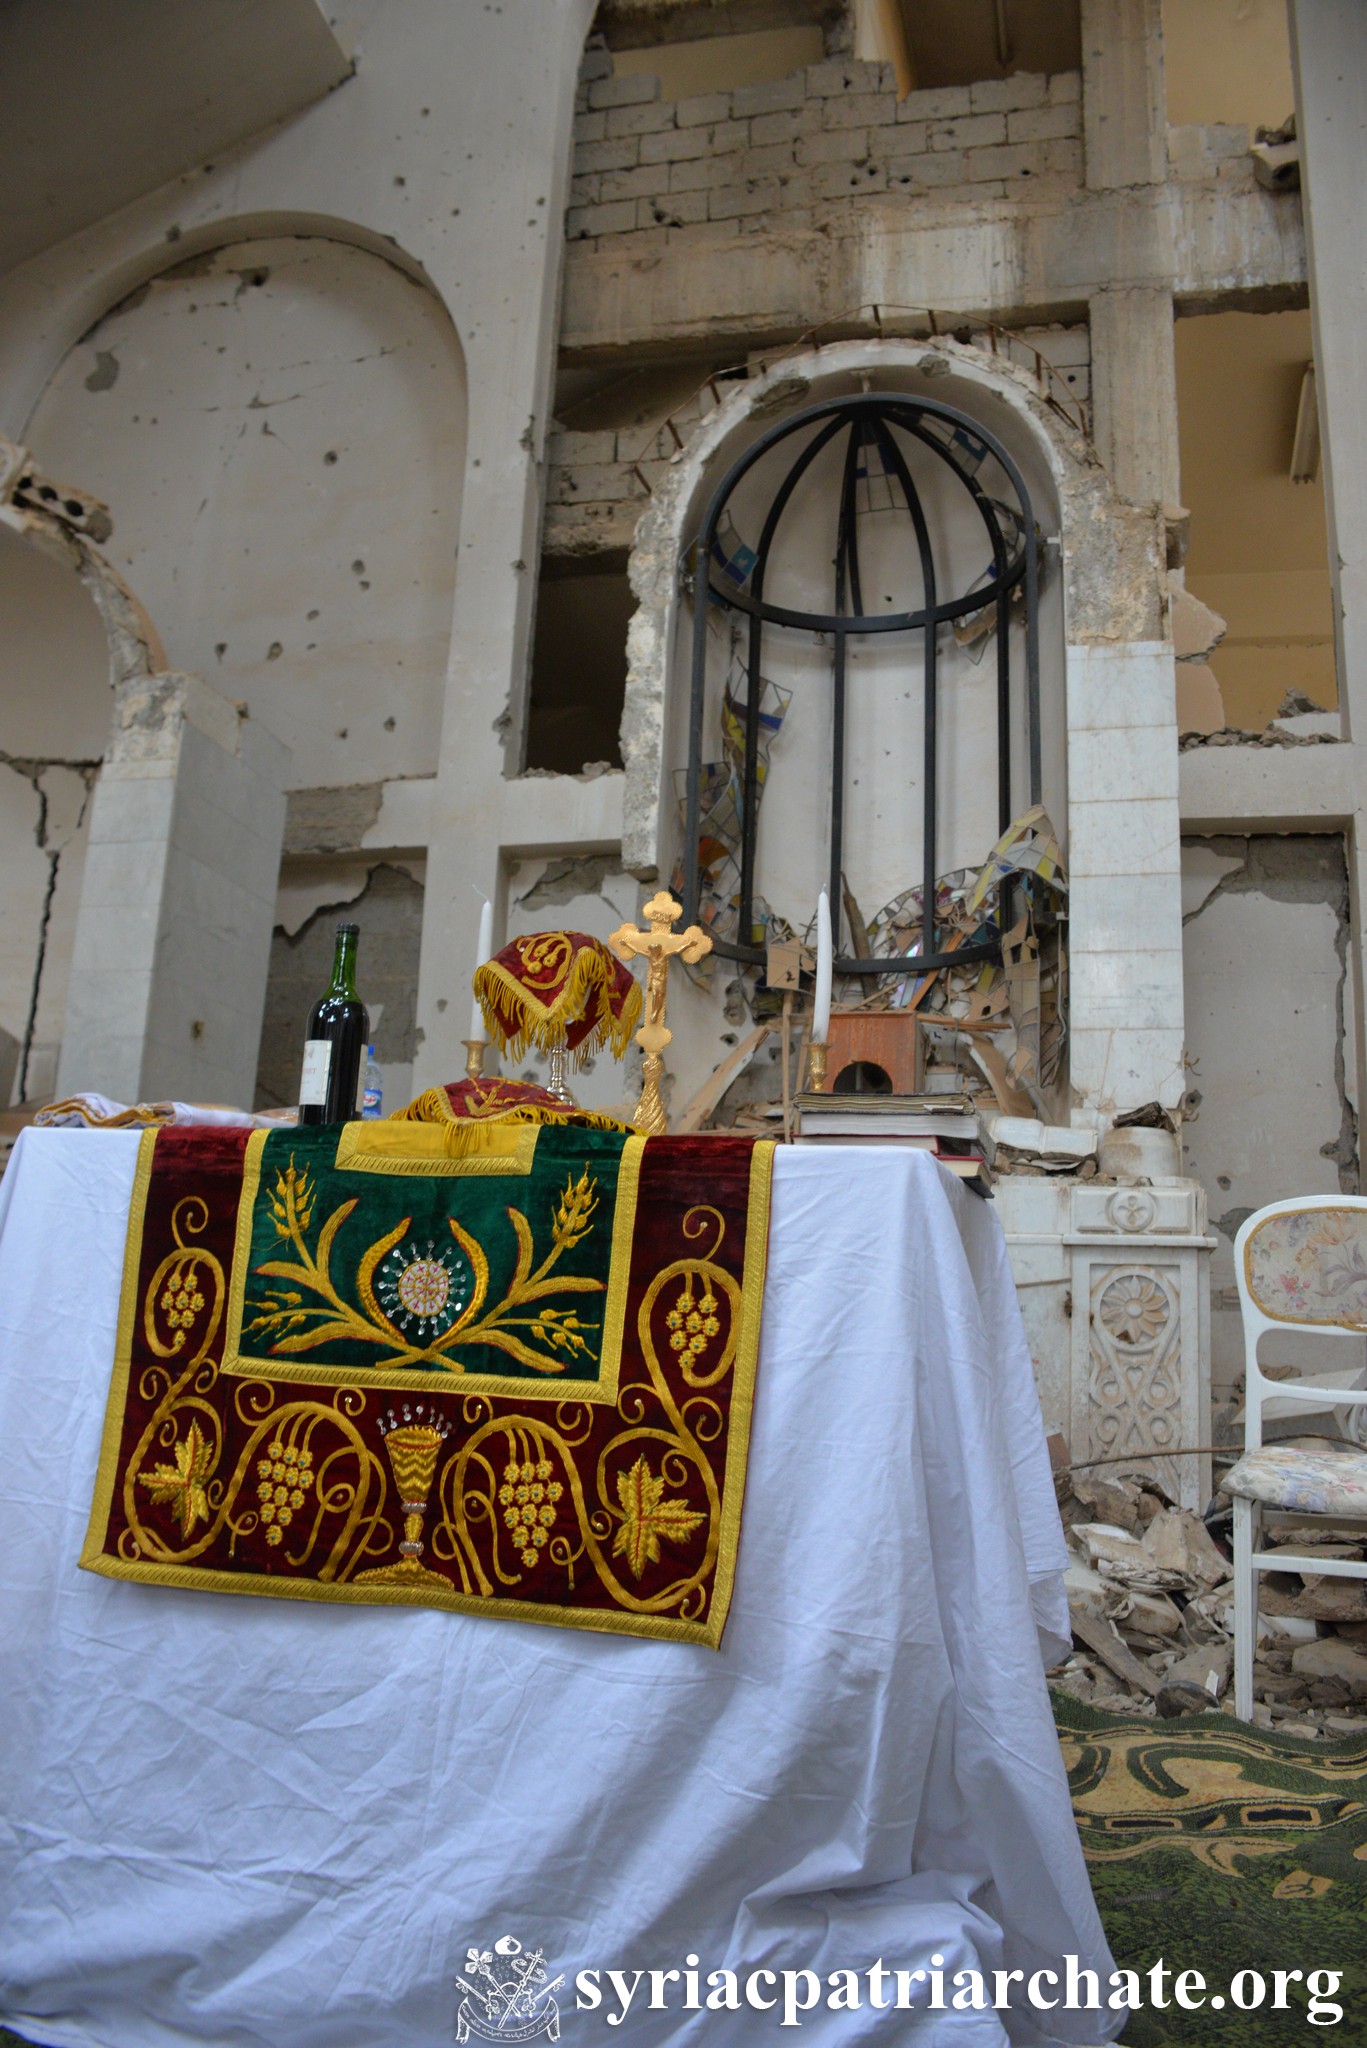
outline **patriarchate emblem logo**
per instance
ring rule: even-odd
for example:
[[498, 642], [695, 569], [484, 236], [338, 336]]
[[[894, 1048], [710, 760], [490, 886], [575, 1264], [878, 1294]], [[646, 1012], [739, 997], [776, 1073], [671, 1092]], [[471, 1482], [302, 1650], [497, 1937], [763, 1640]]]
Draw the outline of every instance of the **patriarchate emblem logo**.
[[548, 1981], [543, 1950], [525, 1951], [519, 1939], [507, 1934], [494, 1943], [492, 1950], [470, 1947], [464, 1968], [467, 1979], [456, 2017], [455, 2040], [462, 2044], [473, 2036], [492, 2042], [528, 2042], [542, 2037], [554, 2042], [560, 2038], [560, 2010], [552, 1993], [565, 1981], [563, 1973]]

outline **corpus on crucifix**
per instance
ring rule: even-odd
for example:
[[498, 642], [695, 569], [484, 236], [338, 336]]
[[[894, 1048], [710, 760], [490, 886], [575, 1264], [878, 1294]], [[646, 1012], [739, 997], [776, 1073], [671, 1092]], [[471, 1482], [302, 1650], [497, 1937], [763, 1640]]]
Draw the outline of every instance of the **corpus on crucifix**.
[[671, 927], [682, 914], [682, 906], [665, 891], [659, 891], [643, 908], [651, 929], [644, 931], [625, 923], [609, 936], [607, 943], [624, 964], [639, 956], [647, 961], [645, 1021], [635, 1036], [643, 1051], [643, 1088], [631, 1123], [646, 1135], [664, 1135], [669, 1121], [659, 1092], [663, 1066], [662, 1052], [673, 1036], [664, 1023], [670, 958], [677, 956], [692, 965], [712, 949], [712, 939], [696, 924], [676, 934]]

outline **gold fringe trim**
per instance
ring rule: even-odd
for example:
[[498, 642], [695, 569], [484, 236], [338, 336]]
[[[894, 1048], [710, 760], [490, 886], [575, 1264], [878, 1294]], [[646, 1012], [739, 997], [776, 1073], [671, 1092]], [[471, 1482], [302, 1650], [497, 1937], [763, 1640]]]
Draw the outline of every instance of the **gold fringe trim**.
[[[457, 1117], [444, 1088], [433, 1088], [424, 1091], [403, 1109], [392, 1112], [389, 1121], [408, 1121], [449, 1124], [459, 1129], [477, 1131], [484, 1127], [501, 1124], [574, 1126], [635, 1135], [631, 1125], [604, 1113], [583, 1110], [563, 1111], [532, 1104], [512, 1105], [475, 1118]], [[479, 1149], [472, 1140], [471, 1150]]]
[[[577, 1068], [583, 1069], [600, 1046], [609, 1044], [615, 1058], [622, 1060], [642, 1017], [643, 999], [640, 986], [633, 981], [619, 1017], [612, 1012], [612, 973], [599, 954], [586, 948], [578, 953], [567, 980], [548, 1007], [532, 994], [495, 959], [481, 964], [473, 978], [473, 990], [481, 1004], [490, 1033], [504, 1055], [515, 1062], [533, 1045], [546, 1054], [580, 1018], [592, 1018], [592, 1028], [571, 1055]], [[508, 1034], [494, 1007], [501, 993], [519, 1022], [516, 1034]]]
[[52, 1102], [37, 1112], [33, 1122], [39, 1127], [60, 1127], [63, 1116], [75, 1115], [87, 1127], [95, 1129], [159, 1128], [174, 1122], [175, 1110], [171, 1103], [141, 1104], [125, 1108], [112, 1115], [104, 1115], [92, 1110], [80, 1095]]

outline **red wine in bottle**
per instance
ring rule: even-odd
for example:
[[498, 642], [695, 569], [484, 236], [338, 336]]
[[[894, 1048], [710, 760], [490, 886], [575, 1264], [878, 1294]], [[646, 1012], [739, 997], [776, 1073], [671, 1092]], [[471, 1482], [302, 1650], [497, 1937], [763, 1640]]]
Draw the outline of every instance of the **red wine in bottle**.
[[355, 985], [358, 926], [340, 923], [337, 928], [332, 978], [328, 990], [310, 1012], [300, 1088], [299, 1125], [319, 1125], [355, 1119], [362, 1055], [370, 1034], [367, 1008], [357, 999]]

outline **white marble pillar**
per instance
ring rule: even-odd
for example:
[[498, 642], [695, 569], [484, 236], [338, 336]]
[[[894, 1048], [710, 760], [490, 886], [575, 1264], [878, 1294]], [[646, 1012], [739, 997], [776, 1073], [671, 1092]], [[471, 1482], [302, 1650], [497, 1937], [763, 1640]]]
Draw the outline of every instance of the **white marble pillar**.
[[1156, 1101], [1169, 1109], [1179, 1102], [1185, 1086], [1178, 770], [1174, 659], [1169, 642], [1074, 646], [1067, 651], [1070, 911], [1070, 1064], [1075, 1124], [1103, 1129], [1116, 1114]]

